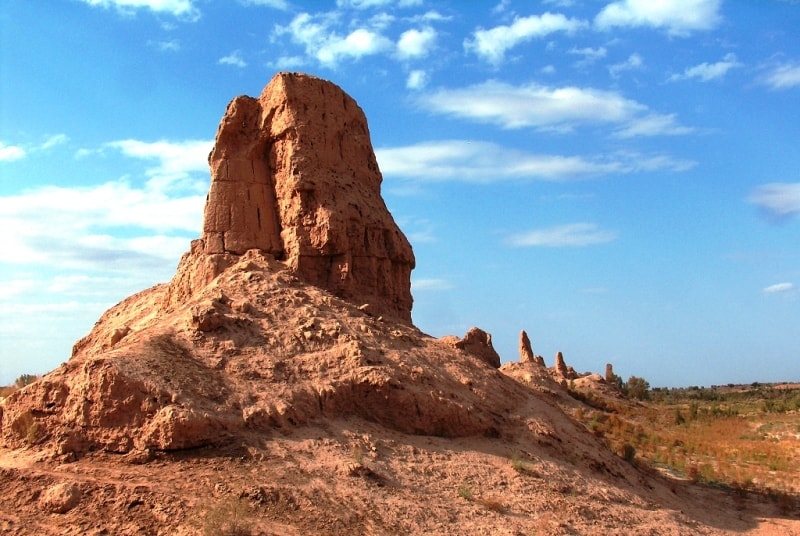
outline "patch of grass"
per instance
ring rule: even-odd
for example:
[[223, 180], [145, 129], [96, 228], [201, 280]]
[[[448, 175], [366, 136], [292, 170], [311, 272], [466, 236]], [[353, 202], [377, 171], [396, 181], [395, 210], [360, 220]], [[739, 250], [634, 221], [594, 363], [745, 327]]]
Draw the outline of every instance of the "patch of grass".
[[458, 496], [464, 499], [468, 500], [472, 500], [473, 496], [471, 489], [466, 482], [460, 485], [457, 491], [458, 492]]
[[201, 529], [204, 536], [249, 536], [253, 534], [254, 521], [252, 511], [246, 498], [230, 497], [205, 510], [205, 516], [203, 520]]
[[512, 457], [510, 462], [513, 469], [518, 473], [532, 473], [533, 471], [531, 464], [527, 461], [523, 459], [516, 452]]

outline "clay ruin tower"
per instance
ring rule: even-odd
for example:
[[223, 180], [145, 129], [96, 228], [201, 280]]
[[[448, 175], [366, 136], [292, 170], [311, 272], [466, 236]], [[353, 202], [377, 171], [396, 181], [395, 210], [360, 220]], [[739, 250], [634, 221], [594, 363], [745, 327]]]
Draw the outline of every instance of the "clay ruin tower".
[[218, 128], [215, 145], [210, 155], [211, 186], [206, 203], [201, 243], [192, 248], [194, 253], [240, 255], [250, 249], [261, 249], [283, 261], [299, 278], [357, 304], [368, 303], [371, 311], [411, 322], [410, 273], [416, 263], [410, 244], [394, 221], [380, 194], [382, 178], [372, 147], [365, 114], [351, 97], [331, 82], [298, 73], [278, 73], [258, 97], [240, 96], [231, 101]]

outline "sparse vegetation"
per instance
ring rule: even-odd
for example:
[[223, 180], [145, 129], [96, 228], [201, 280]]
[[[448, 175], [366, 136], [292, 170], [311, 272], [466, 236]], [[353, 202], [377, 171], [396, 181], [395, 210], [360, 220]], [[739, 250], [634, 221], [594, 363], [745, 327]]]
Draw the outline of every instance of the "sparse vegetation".
[[250, 536], [253, 532], [254, 521], [252, 511], [246, 499], [235, 497], [231, 497], [223, 500], [211, 508], [206, 509], [202, 524], [202, 535], [207, 536]]
[[516, 452], [511, 459], [511, 465], [514, 470], [519, 473], [527, 473], [532, 472], [532, 469], [530, 463], [521, 458]]
[[22, 388], [32, 383], [37, 380], [41, 376], [29, 374], [23, 374], [15, 380], [14, 385], [18, 388]]
[[643, 378], [631, 376], [625, 384], [623, 391], [628, 398], [640, 400], [647, 400], [649, 397], [650, 384]]
[[40, 376], [31, 374], [22, 374], [16, 379], [12, 385], [4, 386], [0, 386], [0, 397], [6, 397], [10, 395], [14, 392], [32, 383], [41, 377]]
[[362, 465], [364, 460], [364, 454], [363, 450], [360, 445], [355, 445], [352, 450], [352, 457], [355, 463]]
[[495, 512], [502, 513], [507, 510], [507, 506], [500, 500], [494, 497], [476, 497], [473, 493], [469, 485], [465, 482], [459, 486], [457, 491], [459, 496], [463, 499], [473, 502]]
[[636, 459], [683, 475], [690, 480], [742, 491], [759, 491], [767, 495], [775, 495], [775, 502], [796, 505], [796, 494], [800, 492], [800, 483], [795, 476], [800, 473], [800, 459], [796, 454], [798, 432], [797, 413], [800, 406], [800, 387], [768, 385], [694, 387], [679, 389], [648, 389], [644, 398], [639, 396], [648, 382], [638, 379], [627, 383], [629, 397], [650, 401], [638, 404], [618, 404], [609, 409], [602, 409], [603, 404], [592, 404], [592, 410], [581, 409], [573, 414], [593, 433], [604, 438], [610, 448], [628, 460]]

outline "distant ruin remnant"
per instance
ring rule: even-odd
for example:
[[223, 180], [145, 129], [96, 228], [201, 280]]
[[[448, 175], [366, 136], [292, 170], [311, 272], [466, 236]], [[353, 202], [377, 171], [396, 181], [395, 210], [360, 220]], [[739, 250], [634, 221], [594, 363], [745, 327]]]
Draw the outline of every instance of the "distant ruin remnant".
[[558, 351], [556, 355], [555, 366], [556, 373], [564, 378], [568, 377], [569, 373], [567, 366], [564, 360], [562, 352]]
[[525, 330], [521, 330], [520, 335], [519, 346], [520, 362], [526, 363], [527, 362], [535, 362], [535, 357], [533, 352], [529, 338]]
[[605, 380], [610, 383], [613, 383], [615, 380], [615, 375], [613, 370], [613, 366], [610, 362], [606, 364], [605, 373]]

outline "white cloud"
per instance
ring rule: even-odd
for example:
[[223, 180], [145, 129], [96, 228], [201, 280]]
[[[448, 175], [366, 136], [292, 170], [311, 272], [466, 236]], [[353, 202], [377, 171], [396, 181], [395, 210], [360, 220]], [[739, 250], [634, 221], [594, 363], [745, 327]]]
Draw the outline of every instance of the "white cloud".
[[397, 54], [400, 59], [404, 59], [421, 58], [429, 54], [436, 41], [436, 31], [430, 27], [426, 27], [421, 30], [413, 29], [408, 30], [402, 33], [397, 44]]
[[749, 196], [749, 201], [765, 211], [768, 215], [778, 218], [784, 218], [796, 215], [800, 215], [800, 183], [770, 183], [759, 187]]
[[673, 135], [684, 135], [692, 133], [694, 129], [679, 125], [674, 114], [667, 114], [667, 115], [651, 113], [651, 114], [633, 119], [625, 126], [615, 132], [615, 136], [621, 138], [630, 138], [640, 136]]
[[567, 52], [570, 54], [583, 56], [583, 60], [578, 63], [585, 64], [594, 62], [606, 56], [608, 50], [604, 47], [594, 48], [588, 47], [579, 49], [574, 47]]
[[514, 235], [507, 240], [508, 244], [515, 247], [580, 247], [610, 242], [615, 240], [618, 235], [614, 232], [600, 229], [596, 224], [588, 223], [574, 223], [538, 229]]
[[623, 62], [611, 65], [609, 68], [609, 72], [613, 77], [617, 77], [622, 71], [635, 70], [640, 69], [644, 64], [643, 58], [637, 53], [634, 53], [629, 56], [627, 60]]
[[465, 39], [464, 46], [468, 51], [472, 51], [481, 58], [494, 64], [500, 63], [504, 58], [506, 51], [521, 43], [557, 32], [573, 33], [587, 25], [585, 21], [573, 18], [568, 18], [561, 14], [554, 14], [547, 12], [541, 15], [534, 15], [527, 17], [517, 17], [511, 25], [498, 26], [488, 30], [480, 29], [473, 32], [473, 39]]
[[800, 64], [794, 64], [790, 63], [773, 67], [766, 75], [762, 77], [762, 82], [774, 90], [787, 89], [800, 86]]
[[253, 5], [264, 6], [273, 8], [281, 10], [288, 10], [290, 6], [286, 0], [238, 0], [246, 5]]
[[769, 294], [774, 294], [788, 292], [794, 289], [794, 284], [787, 282], [783, 282], [785, 283], [780, 283], [768, 286], [763, 289], [763, 292]]
[[394, 48], [394, 44], [388, 39], [379, 33], [367, 28], [357, 28], [344, 37], [336, 32], [331, 28], [336, 22], [336, 14], [323, 14], [311, 15], [307, 13], [301, 13], [294, 18], [287, 27], [277, 26], [275, 32], [278, 35], [288, 34], [295, 43], [303, 45], [307, 54], [328, 67], [334, 67], [343, 59], [358, 59], [365, 56], [377, 54]]
[[578, 126], [594, 124], [614, 124], [621, 125], [618, 135], [622, 137], [631, 137], [637, 135], [684, 134], [691, 130], [678, 125], [673, 115], [660, 115], [650, 112], [647, 106], [626, 98], [616, 92], [590, 88], [568, 87], [553, 88], [533, 83], [517, 86], [495, 81], [488, 81], [483, 83], [459, 89], [440, 89], [430, 94], [420, 97], [419, 102], [426, 108], [435, 112], [485, 123], [495, 124], [505, 129], [531, 128], [567, 132]]
[[664, 29], [672, 36], [686, 36], [693, 31], [708, 30], [714, 28], [720, 20], [719, 9], [721, 5], [721, 0], [621, 0], [607, 4], [595, 18], [595, 24], [599, 29], [606, 30], [616, 27], [634, 27], [647, 26]]
[[428, 79], [427, 73], [422, 70], [412, 70], [407, 77], [406, 86], [408, 89], [417, 90], [423, 89], [427, 85]]
[[422, 0], [336, 0], [337, 7], [341, 8], [364, 9], [388, 6], [395, 4], [399, 7], [409, 7], [422, 5]]
[[577, 124], [596, 123], [615, 123], [625, 121], [637, 114], [646, 110], [645, 106], [609, 91], [572, 87], [552, 88], [533, 83], [520, 86], [513, 86], [502, 82], [489, 81], [460, 89], [441, 89], [421, 99], [422, 104], [435, 112], [494, 124], [510, 129], [529, 127], [568, 130]]
[[670, 77], [669, 81], [685, 80], [693, 78], [696, 78], [704, 82], [722, 78], [730, 70], [742, 65], [737, 59], [735, 54], [729, 53], [721, 61], [711, 64], [705, 62], [695, 66], [688, 68], [681, 74], [675, 74]]
[[240, 50], [236, 50], [228, 55], [223, 57], [218, 60], [218, 64], [235, 66], [236, 67], [243, 68], [247, 66], [246, 62], [243, 58]]
[[40, 144], [36, 145], [28, 144], [24, 146], [14, 145], [7, 145], [0, 141], [0, 162], [18, 160], [26, 157], [32, 152], [49, 150], [56, 146], [64, 144], [69, 141], [69, 137], [64, 134], [58, 134], [49, 137]]
[[411, 290], [416, 292], [435, 291], [440, 291], [453, 289], [454, 285], [448, 280], [440, 278], [412, 278], [411, 285]]
[[191, 178], [191, 173], [199, 173], [208, 174], [208, 165], [207, 158], [213, 146], [213, 140], [188, 140], [177, 142], [172, 142], [164, 140], [153, 142], [146, 142], [132, 139], [109, 142], [104, 146], [117, 149], [127, 156], [139, 159], [158, 161], [158, 165], [148, 169], [146, 173], [149, 178], [148, 187], [163, 192], [187, 188], [196, 192], [206, 191], [207, 181], [196, 181]]
[[181, 49], [181, 45], [179, 39], [171, 39], [173, 40], [161, 41], [151, 41], [147, 43], [152, 46], [153, 46], [163, 52], [176, 52]]
[[597, 157], [549, 155], [534, 154], [507, 148], [489, 142], [462, 140], [445, 140], [419, 143], [409, 146], [377, 149], [376, 154], [381, 171], [385, 176], [424, 181], [438, 181], [457, 180], [471, 182], [486, 183], [503, 180], [544, 180], [557, 181], [582, 179], [610, 174], [625, 174], [658, 170], [683, 171], [693, 166], [693, 162], [677, 160], [661, 155], [649, 156], [636, 153], [617, 153], [612, 155]]
[[510, 4], [510, 0], [500, 0], [500, 1], [496, 6], [492, 8], [491, 12], [494, 14], [499, 14], [505, 12], [508, 8]]
[[27, 153], [24, 149], [18, 146], [12, 145], [7, 145], [0, 141], [0, 162], [6, 161], [8, 162], [21, 159], [25, 157]]
[[66, 269], [131, 271], [160, 269], [168, 259], [171, 265], [188, 246], [188, 238], [199, 234], [207, 182], [193, 179], [200, 170], [207, 176], [206, 156], [212, 144], [207, 141], [160, 142], [149, 143], [136, 140], [124, 140], [105, 144], [103, 148], [119, 150], [126, 156], [144, 160], [157, 160], [157, 165], [146, 170], [147, 181], [139, 188], [125, 178], [96, 185], [76, 187], [44, 186], [7, 196], [0, 196], [0, 227], [15, 231], [0, 235], [0, 264], [38, 264]]
[[587, 47], [579, 49], [574, 47], [568, 51], [571, 54], [583, 55], [585, 58], [596, 60], [605, 57], [607, 54], [607, 50], [605, 47], [601, 47], [597, 48]]
[[172, 15], [176, 17], [192, 21], [198, 20], [200, 16], [200, 12], [193, 4], [193, 0], [82, 0], [91, 6], [106, 8], [113, 7], [124, 13], [131, 13], [140, 8], [149, 9], [155, 13]]
[[64, 134], [57, 134], [50, 137], [42, 143], [39, 147], [39, 149], [44, 150], [50, 149], [50, 148], [67, 143], [69, 141], [69, 137]]

